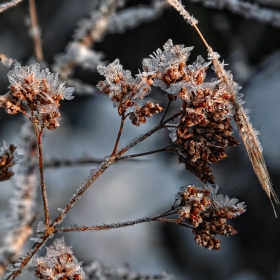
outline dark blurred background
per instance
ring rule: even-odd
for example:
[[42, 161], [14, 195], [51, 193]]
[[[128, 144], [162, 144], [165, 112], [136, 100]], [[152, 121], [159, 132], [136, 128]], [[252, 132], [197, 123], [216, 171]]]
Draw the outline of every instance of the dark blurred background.
[[[66, 242], [72, 245], [77, 259], [87, 264], [94, 260], [114, 266], [129, 263], [132, 270], [153, 273], [167, 271], [174, 275], [175, 279], [246, 280], [280, 279], [280, 220], [275, 218], [269, 200], [260, 185], [254, 173], [244, 147], [241, 145], [227, 150], [228, 157], [220, 162], [212, 165], [216, 181], [222, 193], [246, 202], [247, 212], [232, 222], [239, 234], [221, 239], [221, 251], [209, 251], [195, 244], [191, 230], [170, 224], [149, 223], [123, 229], [101, 232], [65, 234]], [[258, 130], [269, 172], [276, 192], [279, 197], [280, 167], [280, 109], [280, 28], [254, 19], [248, 19], [229, 10], [205, 7], [202, 3], [183, 0], [187, 10], [199, 20], [199, 27], [213, 50], [219, 53], [234, 75], [235, 79], [242, 87], [246, 108], [250, 108], [252, 125]], [[132, 162], [117, 163], [105, 173], [70, 212], [64, 224], [90, 225], [125, 221], [164, 212], [172, 205], [174, 196], [181, 186], [192, 184], [203, 186], [200, 181], [178, 164], [176, 154], [158, 154]], [[44, 138], [44, 156], [73, 159], [85, 156], [102, 158], [112, 151], [119, 125], [118, 115], [107, 96], [99, 93], [91, 96], [76, 96], [74, 100], [63, 102], [61, 108], [62, 118], [61, 127], [54, 131], [46, 131]], [[195, 47], [190, 58], [190, 64], [199, 55], [207, 57], [206, 49], [193, 28], [172, 8], [166, 8], [160, 17], [122, 34], [107, 34], [100, 43], [95, 44], [94, 49], [104, 53], [104, 60], [111, 62], [118, 57], [125, 68], [136, 74], [141, 69], [142, 59], [146, 58], [170, 38], [177, 44]], [[42, 33], [43, 49], [46, 65], [51, 68], [56, 55], [63, 52], [72, 35], [78, 20], [88, 16], [94, 2], [89, 0], [36, 0], [38, 18]], [[28, 1], [22, 3], [0, 15], [0, 52], [26, 65], [33, 55], [33, 42], [28, 33]], [[58, 207], [63, 207], [94, 166], [89, 165], [46, 170], [46, 179], [50, 200], [51, 216], [56, 217]], [[21, 116], [8, 114], [0, 110], [0, 139], [16, 144], [20, 142], [19, 131], [23, 121]], [[170, 141], [167, 130], [152, 137], [131, 152], [133, 153], [146, 151], [162, 147]], [[12, 184], [8, 182], [0, 185], [1, 234], [5, 233], [5, 216], [8, 212], [8, 200], [12, 193]], [[123, 144], [154, 126], [161, 116], [156, 116], [140, 127], [125, 126]], [[74, 77], [94, 86], [101, 77], [97, 74], [77, 67]], [[8, 84], [7, 67], [0, 65], [0, 93], [6, 93]], [[280, 11], [279, 1], [258, 0], [249, 3], [258, 3], [259, 7]], [[166, 98], [156, 89], [149, 98], [165, 104]], [[132, 1], [127, 1], [127, 7], [149, 5], [151, 1]], [[39, 210], [41, 201], [39, 194], [38, 200]], [[239, 137], [236, 130], [234, 136]]]

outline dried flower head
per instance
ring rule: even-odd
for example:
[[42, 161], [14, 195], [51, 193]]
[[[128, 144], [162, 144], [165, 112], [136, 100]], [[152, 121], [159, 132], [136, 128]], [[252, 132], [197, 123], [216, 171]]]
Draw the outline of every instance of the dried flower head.
[[168, 40], [163, 47], [163, 52], [159, 48], [152, 58], [142, 60], [144, 70], [155, 75], [153, 86], [158, 86], [169, 94], [173, 94], [182, 100], [182, 108], [184, 112], [180, 119], [176, 133], [176, 138], [175, 142], [178, 146], [179, 150], [178, 154], [180, 162], [185, 164], [185, 168], [193, 173], [204, 182], [214, 183], [214, 177], [210, 168], [210, 163], [218, 161], [226, 157], [225, 150], [227, 146], [234, 146], [240, 144], [232, 135], [232, 129], [229, 116], [232, 116], [232, 101], [233, 97], [227, 90], [226, 86], [219, 80], [214, 80], [210, 82], [205, 82], [206, 76], [206, 71], [212, 62], [206, 62], [200, 55], [193, 64], [187, 66], [186, 61], [190, 54], [191, 48], [186, 48], [182, 45], [173, 45], [172, 41]]
[[66, 246], [65, 242], [63, 237], [60, 239], [56, 239], [51, 246], [47, 248], [47, 253], [45, 257], [41, 257], [37, 258], [35, 262], [36, 262], [35, 275], [38, 279], [53, 280], [82, 280], [84, 273], [81, 267], [81, 265], [74, 256], [72, 251], [70, 247]]
[[8, 114], [14, 114], [21, 112], [29, 116], [33, 123], [36, 123], [43, 128], [53, 129], [59, 126], [58, 119], [59, 121], [60, 114], [58, 109], [60, 100], [66, 99], [69, 100], [73, 98], [72, 94], [74, 90], [74, 88], [64, 86], [64, 83], [59, 83], [57, 74], [51, 73], [48, 69], [42, 70], [41, 69], [39, 64], [34, 64], [22, 67], [18, 62], [15, 62], [12, 70], [8, 72], [8, 77], [10, 84], [8, 93], [0, 97], [0, 107], [5, 107]]
[[176, 200], [173, 208], [176, 209], [179, 216], [177, 222], [182, 225], [192, 226], [193, 230], [193, 234], [195, 235], [195, 241], [200, 245], [208, 249], [219, 250], [220, 246], [220, 241], [216, 239], [216, 235], [222, 235], [227, 236], [230, 234], [235, 234], [238, 232], [230, 225], [226, 224], [227, 219], [232, 219], [245, 212], [245, 207], [244, 202], [240, 203], [234, 198], [229, 200], [228, 196], [217, 195], [218, 187], [213, 188], [207, 184], [204, 190], [191, 185], [183, 188], [177, 194]]
[[0, 154], [0, 181], [4, 181], [9, 179], [15, 174], [13, 173], [15, 172], [11, 171], [11, 167], [16, 164], [19, 159], [23, 157], [22, 156], [17, 154], [16, 149], [16, 145], [15, 147], [12, 143], [8, 146], [4, 140], [3, 142], [3, 147], [1, 147]]
[[98, 70], [100, 74], [105, 76], [106, 80], [98, 83], [97, 87], [101, 91], [109, 95], [109, 96], [114, 103], [114, 107], [118, 107], [118, 112], [120, 116], [127, 112], [128, 109], [134, 107], [134, 111], [129, 113], [132, 124], [138, 126], [141, 124], [146, 122], [146, 117], [150, 117], [154, 114], [161, 112], [164, 109], [157, 104], [155, 104], [148, 102], [144, 106], [140, 107], [137, 100], [142, 99], [151, 91], [151, 86], [153, 83], [153, 77], [156, 76], [152, 73], [141, 73], [136, 76], [136, 78], [133, 78], [129, 70], [124, 70], [118, 59], [117, 59], [106, 67], [104, 66], [98, 66]]

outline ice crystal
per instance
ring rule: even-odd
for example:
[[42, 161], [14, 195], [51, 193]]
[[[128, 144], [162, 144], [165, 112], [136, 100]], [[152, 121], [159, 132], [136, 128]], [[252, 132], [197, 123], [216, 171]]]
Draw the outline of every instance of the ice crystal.
[[69, 100], [73, 98], [72, 94], [75, 88], [65, 87], [65, 83], [60, 83], [58, 79], [58, 75], [52, 73], [47, 69], [41, 70], [40, 64], [34, 64], [27, 66], [22, 66], [16, 61], [12, 70], [8, 72], [8, 78], [10, 82], [9, 92], [5, 95], [0, 97], [0, 107], [5, 107], [8, 113], [13, 114], [20, 112], [26, 114], [31, 113], [29, 117], [33, 123], [39, 124], [42, 127], [46, 127], [49, 129], [53, 129], [59, 126], [58, 119], [59, 121], [60, 114], [58, 110], [60, 100], [64, 99]]
[[40, 279], [51, 280], [67, 279], [70, 280], [82, 280], [84, 273], [81, 267], [81, 265], [74, 256], [71, 248], [66, 245], [63, 237], [59, 239], [56, 239], [50, 247], [47, 247], [47, 252], [45, 257], [38, 257], [35, 261], [36, 265], [35, 272], [36, 277]]

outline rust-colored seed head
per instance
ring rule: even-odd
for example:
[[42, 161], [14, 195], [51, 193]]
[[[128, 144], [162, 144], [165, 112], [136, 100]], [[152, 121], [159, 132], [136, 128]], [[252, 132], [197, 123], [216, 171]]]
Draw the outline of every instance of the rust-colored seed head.
[[[217, 162], [226, 157], [225, 150], [227, 146], [234, 146], [239, 144], [238, 140], [231, 136], [232, 132], [232, 127], [230, 123], [230, 118], [227, 117], [229, 113], [229, 106], [228, 95], [224, 93], [225, 98], [221, 107], [215, 98], [218, 92], [207, 89], [203, 91], [201, 90], [195, 94], [190, 98], [190, 102], [185, 104], [186, 113], [181, 117], [179, 125], [180, 128], [177, 129], [177, 139], [176, 143], [179, 147], [180, 151], [179, 156], [179, 162], [185, 164], [185, 168], [194, 174], [205, 183], [214, 183], [214, 177], [210, 168], [210, 163]], [[223, 95], [219, 95], [219, 103]]]
[[230, 199], [226, 196], [221, 195], [217, 195], [218, 188], [213, 188], [207, 184], [205, 189], [201, 189], [191, 185], [188, 186], [181, 189], [176, 198], [174, 206], [174, 210], [177, 210], [178, 216], [177, 222], [180, 224], [189, 226], [193, 228], [193, 233], [195, 236], [195, 240], [199, 245], [211, 250], [219, 250], [220, 246], [220, 241], [215, 237], [218, 235], [222, 235], [227, 236], [238, 232], [230, 225], [226, 224], [227, 219], [232, 219], [245, 212], [245, 207], [243, 203], [237, 203], [238, 199]]

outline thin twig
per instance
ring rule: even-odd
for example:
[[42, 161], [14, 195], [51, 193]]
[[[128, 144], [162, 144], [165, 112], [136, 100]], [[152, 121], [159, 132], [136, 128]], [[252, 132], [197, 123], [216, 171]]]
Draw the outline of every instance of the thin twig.
[[169, 100], [165, 110], [164, 109], [164, 113], [160, 121], [161, 124], [163, 122], [169, 108], [172, 101], [173, 100]]
[[146, 139], [157, 131], [163, 128], [166, 123], [180, 116], [183, 112], [183, 110], [182, 110], [178, 112], [161, 124], [159, 124], [149, 131], [130, 142], [129, 144], [117, 152], [115, 156], [111, 156], [109, 157], [95, 169], [92, 173], [76, 193], [65, 207], [63, 210], [57, 217], [51, 225], [53, 228], [60, 223], [68, 212], [74, 205], [79, 199], [81, 196], [91, 185], [101, 174], [103, 174], [106, 169], [120, 157], [129, 150], [141, 142]]
[[41, 33], [40, 30], [38, 23], [36, 9], [35, 0], [29, 0], [29, 10], [31, 21], [31, 26], [32, 24], [31, 30], [31, 34], [33, 38], [34, 42], [34, 46], [35, 56], [38, 62], [42, 62], [43, 60], [42, 43], [40, 33]]
[[118, 158], [118, 160], [122, 160], [129, 159], [137, 157], [146, 156], [144, 155], [154, 154], [160, 152], [167, 151], [167, 148], [171, 146], [172, 145], [174, 144], [172, 143], [167, 146], [163, 148], [158, 149], [147, 152], [140, 153], [124, 156]]
[[[43, 166], [45, 167], [43, 168], [51, 168], [68, 167], [78, 165], [83, 165], [90, 164], [88, 165], [95, 164], [101, 164], [104, 160], [105, 159], [100, 159], [90, 158], [86, 157], [88, 158], [74, 159], [61, 159], [51, 158], [47, 160], [44, 160]], [[135, 162], [139, 161], [141, 161], [136, 159], [132, 159], [130, 160]], [[119, 158], [115, 160], [118, 161], [119, 161], [123, 158]], [[140, 162], [144, 161], [146, 160], [140, 160], [142, 161]]]
[[24, 0], [13, 0], [9, 2], [7, 2], [0, 4], [0, 13], [5, 11], [10, 8], [15, 6]]
[[88, 226], [72, 227], [57, 229], [53, 232], [56, 233], [76, 232], [85, 231], [97, 231], [108, 230], [130, 226], [131, 226], [142, 223], [154, 221], [166, 221], [170, 222], [170, 220], [168, 219], [163, 219], [163, 217], [172, 215], [173, 214], [177, 213], [177, 211], [171, 209], [161, 214], [155, 215], [156, 216], [142, 218], [130, 221], [123, 222], [119, 223], [107, 224], [92, 226]]
[[37, 124], [34, 124], [34, 127], [37, 139], [38, 151], [39, 170], [40, 172], [40, 180], [41, 192], [43, 201], [45, 218], [45, 224], [46, 228], [48, 228], [50, 219], [49, 218], [49, 210], [48, 205], [47, 194], [44, 179], [43, 159], [42, 150], [42, 138], [43, 128], [40, 128], [38, 131]]
[[111, 155], [114, 156], [116, 154], [118, 147], [120, 139], [122, 134], [125, 121], [126, 118], [123, 111], [121, 118], [121, 121], [118, 133], [115, 144], [113, 151]]
[[183, 114], [183, 110], [181, 110], [175, 114], [162, 123], [157, 125], [152, 129], [132, 141], [126, 146], [117, 152], [115, 156], [110, 156], [94, 170], [87, 179], [77, 192], [72, 198], [62, 211], [56, 218], [52, 224], [47, 228], [40, 242], [35, 244], [31, 251], [26, 257], [22, 259], [19, 267], [15, 267], [11, 275], [6, 279], [15, 279], [17, 276], [29, 261], [32, 257], [41, 247], [46, 241], [56, 230], [56, 226], [62, 222], [68, 212], [75, 204], [80, 198], [83, 194], [92, 184], [97, 178], [104, 173], [104, 171], [126, 152], [138, 144], [143, 141], [156, 132], [164, 127], [164, 125], [170, 121], [171, 121]]

